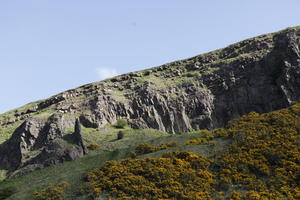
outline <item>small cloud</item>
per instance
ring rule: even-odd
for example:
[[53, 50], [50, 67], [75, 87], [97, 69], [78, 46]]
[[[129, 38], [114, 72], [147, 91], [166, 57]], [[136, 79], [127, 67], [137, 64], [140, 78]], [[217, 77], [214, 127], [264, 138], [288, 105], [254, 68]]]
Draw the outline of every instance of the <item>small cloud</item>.
[[112, 77], [113, 77], [119, 74], [116, 69], [112, 68], [102, 67], [98, 68], [96, 68], [96, 70], [98, 77], [102, 80]]

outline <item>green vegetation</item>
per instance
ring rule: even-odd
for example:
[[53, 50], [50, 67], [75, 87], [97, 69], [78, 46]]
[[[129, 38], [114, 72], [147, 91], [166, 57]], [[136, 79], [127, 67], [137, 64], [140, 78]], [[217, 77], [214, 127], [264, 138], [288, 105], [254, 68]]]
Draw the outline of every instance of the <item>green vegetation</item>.
[[33, 195], [33, 199], [36, 200], [64, 200], [66, 196], [65, 191], [69, 184], [66, 182], [63, 181], [56, 185], [49, 184], [46, 188], [45, 188], [38, 192], [35, 192]]
[[[97, 197], [103, 193], [107, 193], [120, 199], [130, 199], [134, 198], [139, 199], [148, 198], [151, 193], [155, 198], [178, 199], [207, 199], [218, 198], [251, 200], [262, 199], [300, 199], [300, 193], [299, 183], [300, 173], [300, 150], [299, 146], [300, 136], [300, 103], [287, 109], [265, 114], [251, 113], [235, 120], [231, 121], [226, 129], [220, 129], [216, 130], [212, 133], [208, 131], [202, 131], [202, 137], [198, 137], [192, 140], [187, 140], [185, 144], [200, 144], [202, 139], [215, 140], [214, 137], [223, 138], [229, 138], [232, 142], [225, 151], [217, 153], [213, 156], [209, 156], [210, 160], [206, 160], [218, 168], [206, 168], [206, 172], [196, 170], [191, 176], [189, 180], [198, 179], [197, 174], [211, 174], [210, 179], [204, 182], [211, 184], [200, 186], [193, 182], [197, 192], [202, 195], [196, 196], [193, 189], [189, 189], [188, 196], [180, 191], [186, 191], [179, 188], [183, 184], [177, 182], [183, 179], [173, 176], [177, 170], [182, 171], [182, 169], [172, 166], [175, 161], [164, 160], [166, 154], [161, 154], [162, 157], [137, 159], [132, 160], [128, 159], [117, 162], [110, 162], [100, 168], [94, 170], [88, 174], [88, 180], [83, 190], [91, 196]], [[146, 144], [140, 144], [134, 153], [135, 156], [152, 153], [158, 151], [167, 149], [162, 146], [153, 146]], [[188, 154], [183, 152], [168, 153], [169, 154], [177, 154], [177, 159], [181, 159], [180, 154]], [[163, 180], [163, 184], [161, 179], [155, 179], [157, 173]], [[166, 191], [164, 186], [166, 186], [173, 192]], [[203, 159], [198, 157], [193, 160], [197, 163], [198, 159]], [[199, 179], [196, 183], [204, 183]], [[142, 188], [136, 187], [136, 185], [142, 185]], [[172, 175], [168, 174], [171, 169]], [[189, 166], [199, 166], [193, 164]], [[170, 165], [170, 169], [165, 167]], [[151, 177], [146, 175], [151, 173]], [[166, 166], [162, 163], [167, 162]], [[175, 184], [176, 188], [172, 188]]]
[[22, 122], [18, 122], [14, 123], [14, 124], [1, 127], [0, 128], [0, 143], [4, 142], [5, 141], [10, 138], [10, 137], [18, 126], [20, 126]]
[[151, 153], [162, 150], [172, 147], [177, 147], [178, 145], [178, 143], [176, 142], [169, 142], [171, 143], [163, 144], [162, 144], [158, 146], [153, 146], [146, 143], [142, 143], [138, 145], [135, 149], [133, 153], [133, 155], [141, 155]]
[[[85, 199], [97, 197], [101, 199], [109, 199], [109, 197], [118, 197], [117, 199], [147, 198], [150, 194], [162, 199], [230, 199], [234, 200], [263, 199], [299, 199], [300, 149], [300, 103], [289, 108], [265, 114], [252, 113], [231, 121], [225, 129], [217, 129], [213, 131], [201, 130], [176, 135], [172, 135], [151, 129], [139, 130], [133, 130], [129, 128], [119, 129], [112, 126], [108, 126], [101, 129], [88, 129], [87, 133], [83, 134], [85, 143], [89, 144], [93, 142], [101, 145], [82, 158], [33, 172], [16, 178], [5, 180], [0, 183], [0, 190], [13, 186], [17, 189], [8, 199], [15, 200], [29, 200], [35, 192], [43, 192], [49, 184], [56, 185], [63, 180], [71, 184], [65, 192], [66, 199]], [[119, 131], [125, 131], [123, 139], [117, 140]], [[204, 168], [203, 163], [209, 163]], [[82, 191], [81, 196], [76, 192]], [[208, 142], [198, 142], [203, 140]], [[88, 179], [83, 179], [86, 175]]]
[[164, 72], [165, 74], [169, 74], [170, 77], [169, 78], [165, 78], [161, 77], [164, 75], [160, 72], [152, 73], [150, 75], [138, 78], [138, 83], [141, 85], [148, 83], [150, 87], [155, 89], [156, 90], [165, 90], [176, 87], [179, 87], [187, 83], [194, 83], [201, 75], [197, 72], [193, 73], [191, 72], [184, 74], [181, 76], [172, 77], [172, 70], [168, 71], [170, 72]]
[[112, 95], [115, 100], [123, 103], [127, 103], [130, 101], [126, 98], [126, 94], [129, 94], [133, 92], [129, 90], [124, 90], [114, 89], [114, 88], [110, 90], [110, 94]]
[[[32, 200], [32, 193], [45, 189], [49, 184], [56, 185], [62, 181], [67, 181], [70, 185], [66, 191], [66, 199], [77, 199], [79, 200], [88, 198], [84, 195], [79, 197], [77, 194], [83, 184], [83, 177], [90, 171], [102, 165], [107, 161], [112, 160], [119, 160], [125, 158], [129, 158], [131, 154], [139, 144], [147, 142], [150, 146], [158, 146], [174, 142], [179, 144], [175, 147], [168, 147], [167, 149], [138, 156], [142, 158], [151, 157], [160, 157], [168, 150], [172, 151], [188, 149], [187, 150], [197, 153], [204, 154], [215, 152], [204, 145], [203, 149], [196, 146], [186, 148], [185, 142], [194, 138], [203, 136], [201, 134], [196, 132], [189, 134], [173, 135], [163, 132], [151, 129], [135, 130], [129, 128], [123, 129], [118, 129], [113, 126], [109, 126], [99, 129], [86, 129], [83, 135], [85, 143], [88, 145], [93, 142], [97, 144], [101, 144], [99, 147], [91, 151], [85, 156], [76, 160], [71, 162], [67, 162], [29, 173], [16, 178], [10, 179], [0, 182], [0, 189], [11, 186], [18, 188], [8, 200]], [[119, 131], [125, 131], [124, 138], [120, 140], [116, 140]]]
[[212, 186], [214, 182], [213, 180], [213, 176], [207, 169], [211, 163], [204, 158], [195, 154], [188, 152], [175, 152], [164, 154], [162, 158], [153, 159], [149, 158], [141, 159], [126, 159], [119, 162], [114, 161], [106, 162], [104, 166], [94, 170], [87, 175], [87, 182], [83, 187], [82, 192], [93, 198], [97, 198], [104, 192], [106, 192], [118, 199], [167, 199], [190, 200], [211, 199]]
[[287, 109], [283, 109], [279, 111], [265, 114], [251, 113], [229, 123], [227, 130], [228, 137], [234, 140], [229, 147], [229, 151], [220, 156], [219, 165], [222, 167], [220, 171], [219, 178], [220, 184], [226, 188], [233, 184], [244, 190], [251, 190], [256, 191], [260, 199], [300, 199], [300, 193], [299, 183], [300, 173], [300, 147], [298, 142], [300, 135], [300, 104], [297, 104]]
[[50, 116], [53, 112], [52, 108], [48, 108], [35, 112], [22, 115], [22, 117], [15, 116], [16, 113], [20, 113], [26, 111], [33, 106], [39, 103], [40, 101], [37, 102], [28, 104], [18, 109], [13, 110], [2, 114], [0, 114], [0, 144], [7, 140], [13, 133], [15, 129], [23, 123], [25, 119], [29, 117], [46, 118]]
[[10, 186], [2, 188], [0, 190], [0, 200], [2, 200], [6, 199], [12, 195], [16, 192], [16, 188], [13, 186]]
[[87, 146], [88, 149], [91, 150], [95, 150], [100, 147], [100, 145], [96, 143], [92, 142], [93, 143], [89, 143]]
[[123, 119], [120, 119], [116, 122], [115, 127], [119, 129], [123, 129], [128, 126], [128, 124], [127, 120]]
[[123, 139], [125, 134], [123, 131], [119, 131], [117, 137], [118, 140]]

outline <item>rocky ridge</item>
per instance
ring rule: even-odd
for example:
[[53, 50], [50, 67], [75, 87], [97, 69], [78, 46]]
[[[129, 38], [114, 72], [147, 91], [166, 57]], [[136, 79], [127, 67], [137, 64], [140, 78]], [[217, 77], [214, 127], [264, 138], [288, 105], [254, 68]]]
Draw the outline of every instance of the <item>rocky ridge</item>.
[[[75, 118], [79, 118], [82, 125], [86, 127], [96, 128], [115, 123], [119, 119], [127, 119], [132, 128], [152, 128], [171, 133], [185, 132], [194, 129], [211, 129], [224, 126], [227, 121], [253, 111], [263, 113], [287, 107], [300, 100], [300, 27], [294, 27], [276, 33], [264, 35], [239, 42], [222, 49], [205, 54], [142, 71], [125, 74], [103, 81], [86, 85], [73, 89], [13, 111], [0, 115], [1, 128], [4, 129], [25, 120], [21, 127], [17, 128], [10, 139], [4, 143], [0, 157], [0, 162], [10, 168], [20, 168], [26, 163], [34, 163], [33, 160], [27, 161], [24, 155], [45, 146], [49, 151], [54, 149], [56, 138], [62, 138], [64, 130], [75, 126]], [[83, 155], [84, 149], [80, 142], [75, 145], [80, 149], [78, 154]], [[4, 156], [6, 152], [15, 152], [10, 157]]]

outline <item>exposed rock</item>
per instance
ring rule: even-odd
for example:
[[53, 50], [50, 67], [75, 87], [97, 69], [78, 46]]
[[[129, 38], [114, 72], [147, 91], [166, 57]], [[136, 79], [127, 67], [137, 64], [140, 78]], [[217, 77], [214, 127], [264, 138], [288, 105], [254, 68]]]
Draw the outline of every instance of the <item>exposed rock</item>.
[[73, 134], [63, 136], [63, 116], [54, 114], [47, 119], [31, 118], [27, 119], [21, 126], [16, 129], [11, 138], [0, 146], [0, 165], [5, 168], [18, 171], [19, 172], [11, 176], [20, 175], [32, 170], [67, 161], [73, 160], [84, 155], [87, 152], [81, 136], [80, 124], [79, 120], [76, 121], [75, 126], [75, 130]]
[[52, 97], [38, 104], [38, 110], [39, 110], [43, 109], [52, 105], [60, 102], [66, 99], [65, 98], [64, 96], [57, 95], [59, 96]]
[[17, 128], [13, 134], [10, 139], [0, 146], [0, 160], [1, 166], [10, 169], [16, 169], [20, 166], [24, 159], [25, 154], [32, 150], [39, 136], [41, 131], [44, 127], [46, 123], [44, 119], [37, 119], [29, 118], [20, 126]]
[[82, 137], [81, 127], [79, 119], [76, 119], [75, 125], [74, 132], [72, 135], [73, 140], [76, 145], [80, 146], [83, 152], [84, 155], [86, 152], [86, 150]]
[[97, 128], [98, 126], [98, 124], [94, 115], [90, 114], [84, 114], [80, 115], [80, 119], [79, 117], [81, 123], [84, 127], [91, 128]]

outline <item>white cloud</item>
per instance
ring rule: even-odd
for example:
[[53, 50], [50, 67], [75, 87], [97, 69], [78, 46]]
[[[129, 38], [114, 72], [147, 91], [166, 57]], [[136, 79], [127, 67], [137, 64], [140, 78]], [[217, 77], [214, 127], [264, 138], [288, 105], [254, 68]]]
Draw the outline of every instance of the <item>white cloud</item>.
[[115, 76], [119, 74], [116, 69], [112, 68], [102, 67], [98, 67], [100, 68], [96, 68], [96, 70], [98, 77], [102, 80]]

